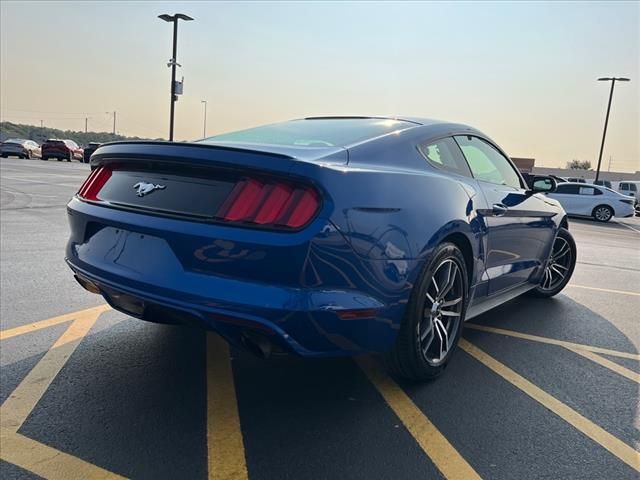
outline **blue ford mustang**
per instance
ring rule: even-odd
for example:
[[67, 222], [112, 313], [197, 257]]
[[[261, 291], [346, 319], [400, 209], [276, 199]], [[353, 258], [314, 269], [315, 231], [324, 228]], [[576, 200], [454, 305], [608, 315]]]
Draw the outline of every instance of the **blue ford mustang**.
[[229, 341], [265, 356], [275, 352], [293, 352], [305, 356], [326, 356], [384, 351], [391, 369], [399, 376], [420, 380], [441, 374], [457, 344], [464, 321], [526, 292], [545, 297], [555, 295], [567, 284], [575, 266], [576, 250], [562, 206], [543, 194], [556, 188], [554, 179], [537, 176], [529, 189], [505, 153], [485, 135], [467, 126], [424, 119], [393, 117], [322, 117], [291, 121], [212, 137], [194, 143], [122, 142], [101, 145], [91, 157], [92, 172], [67, 207], [71, 231], [65, 257], [80, 285], [103, 296], [112, 307], [134, 317], [155, 322], [193, 324], [217, 331]]

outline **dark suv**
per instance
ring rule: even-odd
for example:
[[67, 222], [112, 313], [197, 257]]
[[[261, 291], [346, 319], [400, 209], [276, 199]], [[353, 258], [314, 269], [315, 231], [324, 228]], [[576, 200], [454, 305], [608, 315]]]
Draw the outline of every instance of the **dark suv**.
[[83, 162], [85, 163], [89, 163], [91, 155], [95, 152], [95, 150], [102, 144], [100, 143], [95, 142], [91, 142], [84, 148], [83, 157]]
[[50, 158], [55, 158], [59, 161], [64, 160], [71, 161], [72, 159], [83, 160], [83, 149], [78, 146], [73, 140], [49, 139], [41, 145], [42, 160], [47, 160]]

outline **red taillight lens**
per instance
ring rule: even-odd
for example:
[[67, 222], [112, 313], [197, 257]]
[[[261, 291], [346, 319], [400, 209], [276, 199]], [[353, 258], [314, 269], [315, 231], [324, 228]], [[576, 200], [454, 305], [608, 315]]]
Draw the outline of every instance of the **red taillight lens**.
[[295, 229], [303, 226], [311, 220], [316, 213], [320, 204], [318, 195], [315, 190], [307, 186], [294, 186], [277, 182], [265, 182], [254, 179], [246, 179], [237, 183], [226, 200], [217, 212], [216, 217], [226, 221], [247, 223], [266, 226], [270, 225]]
[[79, 189], [78, 196], [87, 200], [98, 200], [98, 194], [109, 179], [112, 173], [111, 169], [104, 167], [99, 167], [91, 172], [91, 173]]

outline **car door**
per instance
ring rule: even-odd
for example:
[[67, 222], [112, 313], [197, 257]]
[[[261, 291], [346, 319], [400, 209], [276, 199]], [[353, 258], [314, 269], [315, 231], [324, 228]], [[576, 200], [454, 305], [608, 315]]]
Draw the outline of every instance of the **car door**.
[[578, 206], [578, 210], [577, 214], [587, 216], [591, 216], [595, 207], [600, 203], [604, 203], [608, 204], [608, 202], [596, 197], [603, 195], [601, 190], [594, 186], [580, 186], [577, 197]]
[[488, 209], [477, 210], [486, 230], [485, 239], [486, 265], [485, 278], [489, 284], [487, 292], [491, 295], [526, 283], [546, 259], [548, 248], [555, 232], [555, 224], [552, 218], [556, 213], [544, 195], [529, 192], [517, 171], [509, 159], [494, 145], [486, 139], [471, 135], [465, 135], [454, 137], [469, 165], [471, 171], [487, 201]]
[[574, 183], [559, 184], [555, 192], [547, 194], [550, 197], [560, 202], [560, 203], [567, 214], [572, 215], [579, 215], [580, 207], [580, 201], [579, 196], [580, 185]]

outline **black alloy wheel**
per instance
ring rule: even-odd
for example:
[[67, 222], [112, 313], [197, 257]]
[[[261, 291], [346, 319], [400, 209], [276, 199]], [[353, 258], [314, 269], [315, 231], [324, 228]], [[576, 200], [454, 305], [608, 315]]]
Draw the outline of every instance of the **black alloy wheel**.
[[387, 356], [390, 370], [397, 376], [417, 381], [432, 379], [440, 375], [448, 363], [457, 345], [463, 325], [466, 309], [468, 290], [468, 276], [463, 255], [457, 246], [451, 243], [444, 243], [437, 247], [432, 254], [432, 258], [413, 290], [394, 348]]
[[577, 255], [576, 245], [572, 236], [567, 229], [561, 228], [555, 238], [550, 256], [544, 269], [540, 283], [531, 293], [540, 297], [550, 297], [555, 295], [561, 291], [568, 283], [573, 273], [575, 267]]

